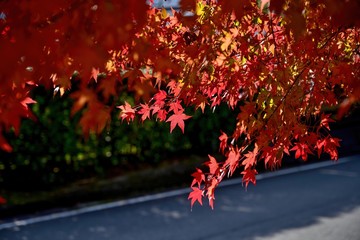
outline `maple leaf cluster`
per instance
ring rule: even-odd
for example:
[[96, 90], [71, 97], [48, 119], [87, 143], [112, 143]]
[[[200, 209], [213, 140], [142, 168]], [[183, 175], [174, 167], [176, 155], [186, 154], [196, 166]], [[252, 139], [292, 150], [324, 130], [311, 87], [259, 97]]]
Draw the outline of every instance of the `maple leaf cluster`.
[[[338, 157], [339, 139], [330, 136], [330, 124], [334, 117], [323, 113], [324, 107], [339, 106], [338, 118], [343, 117], [360, 97], [359, 73], [360, 69], [359, 18], [360, 4], [355, 0], [341, 2], [334, 0], [313, 1], [309, 0], [292, 1], [278, 0], [251, 1], [221, 0], [180, 0], [180, 11], [153, 8], [145, 0], [131, 1], [82, 0], [49, 2], [35, 1], [6, 1], [0, 4], [0, 51], [5, 58], [0, 67], [0, 149], [11, 152], [11, 147], [1, 133], [11, 131], [18, 133], [22, 118], [33, 117], [28, 105], [34, 103], [29, 94], [34, 87], [41, 85], [64, 96], [70, 89], [73, 100], [72, 114], [81, 112], [82, 116], [79, 123], [86, 136], [92, 132], [101, 133], [109, 123], [112, 111], [119, 111], [119, 120], [130, 123], [139, 118], [141, 122], [151, 119], [170, 123], [170, 133], [177, 127], [185, 132], [185, 121], [191, 117], [188, 109], [201, 109], [210, 108], [216, 115], [216, 108], [225, 102], [232, 110], [239, 111], [234, 133], [221, 133], [219, 148], [226, 158], [222, 162], [209, 155], [208, 172], [197, 169], [193, 176], [192, 191], [189, 196], [192, 205], [196, 202], [202, 203], [202, 198], [206, 196], [213, 208], [215, 189], [225, 176], [232, 176], [239, 168], [245, 186], [256, 183], [257, 164], [261, 162], [269, 169], [275, 169], [280, 166], [283, 155], [294, 152], [296, 158], [307, 160], [309, 154], [328, 153], [335, 161]], [[135, 102], [124, 101], [118, 105], [122, 90], [133, 93]]]

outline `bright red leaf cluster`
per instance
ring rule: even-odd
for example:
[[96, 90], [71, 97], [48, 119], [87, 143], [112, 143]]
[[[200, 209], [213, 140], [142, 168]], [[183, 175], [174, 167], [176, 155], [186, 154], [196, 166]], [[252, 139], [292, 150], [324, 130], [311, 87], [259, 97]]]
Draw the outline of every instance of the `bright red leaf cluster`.
[[[185, 121], [190, 118], [189, 107], [203, 110], [210, 107], [216, 115], [216, 107], [225, 102], [232, 110], [240, 110], [234, 132], [220, 134], [220, 150], [226, 158], [221, 162], [210, 156], [208, 173], [197, 169], [191, 186], [193, 190], [189, 196], [192, 205], [196, 202], [202, 203], [202, 198], [207, 197], [212, 207], [215, 199], [214, 190], [225, 176], [234, 174], [239, 167], [246, 187], [251, 182], [256, 183], [256, 165], [262, 162], [270, 170], [280, 166], [283, 155], [294, 151], [295, 157], [307, 160], [309, 154], [328, 153], [333, 160], [338, 158], [339, 139], [333, 138], [329, 133], [332, 117], [322, 113], [325, 107], [339, 106], [338, 117], [342, 117], [360, 97], [359, 73], [360, 69], [359, 20], [360, 3], [355, 0], [344, 1], [328, 0], [289, 0], [240, 1], [234, 0], [180, 0], [180, 11], [151, 8], [144, 0], [128, 1], [95, 0], [87, 1], [19, 1], [1, 1], [0, 10], [3, 16], [0, 20], [0, 49], [3, 59], [0, 69], [0, 146], [2, 150], [11, 151], [11, 147], [2, 135], [3, 131], [19, 131], [21, 119], [32, 117], [28, 104], [35, 103], [29, 97], [29, 90], [41, 84], [62, 94], [72, 87], [74, 102], [72, 113], [82, 111], [80, 124], [86, 136], [91, 132], [99, 133], [109, 124], [111, 112], [120, 110], [119, 117], [128, 124], [139, 117], [142, 122], [149, 119], [170, 122], [170, 133], [177, 127], [185, 132]], [[132, 105], [127, 102], [120, 106], [113, 104], [123, 91], [133, 92], [136, 102]]]

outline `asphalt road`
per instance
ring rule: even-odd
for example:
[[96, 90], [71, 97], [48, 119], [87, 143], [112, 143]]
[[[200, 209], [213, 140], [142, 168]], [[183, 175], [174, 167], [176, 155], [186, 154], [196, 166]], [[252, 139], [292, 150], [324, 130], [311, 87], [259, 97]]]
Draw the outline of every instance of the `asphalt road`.
[[[191, 211], [186, 194], [134, 204], [57, 219], [21, 226], [14, 226], [10, 228], [0, 230], [0, 240], [96, 240], [111, 239], [128, 240], [132, 239], [151, 240], [174, 240], [181, 239], [188, 240], [203, 239], [210, 240], [231, 239], [252, 240], [301, 240], [305, 239], [320, 240], [360, 240], [360, 155], [350, 157], [352, 161], [328, 167], [280, 176], [268, 178], [258, 181], [257, 187], [250, 186], [246, 192], [241, 185], [233, 185], [219, 188], [216, 192], [215, 210], [197, 205]], [[350, 160], [346, 158], [339, 161]]]

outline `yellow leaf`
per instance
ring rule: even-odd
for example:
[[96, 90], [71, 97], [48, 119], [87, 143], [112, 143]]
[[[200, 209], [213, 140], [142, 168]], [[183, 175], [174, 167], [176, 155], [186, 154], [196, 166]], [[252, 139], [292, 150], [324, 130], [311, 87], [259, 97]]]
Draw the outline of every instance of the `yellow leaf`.
[[230, 33], [226, 33], [223, 44], [220, 46], [222, 47], [220, 47], [222, 51], [228, 50], [227, 49], [231, 43], [232, 41], [232, 37]]
[[168, 17], [168, 14], [165, 8], [162, 8], [161, 12], [161, 16], [163, 20], [164, 19]]
[[196, 6], [196, 15], [201, 16], [204, 14], [204, 4], [201, 3], [203, 2], [198, 2]]
[[269, 50], [274, 56], [275, 53], [275, 46], [273, 43], [271, 46], [270, 44]]

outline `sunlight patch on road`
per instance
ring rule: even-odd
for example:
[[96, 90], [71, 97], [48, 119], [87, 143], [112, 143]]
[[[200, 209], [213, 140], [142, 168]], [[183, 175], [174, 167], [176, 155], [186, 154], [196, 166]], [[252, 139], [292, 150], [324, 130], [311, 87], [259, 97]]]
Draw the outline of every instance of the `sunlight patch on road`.
[[282, 231], [273, 235], [264, 237], [256, 237], [255, 240], [301, 240], [305, 239], [320, 240], [326, 239], [327, 240], [352, 240], [359, 239], [360, 234], [360, 230], [359, 225], [354, 223], [360, 223], [360, 206], [348, 212], [342, 213], [340, 215], [331, 217], [319, 217], [315, 223], [311, 225], [303, 227], [290, 229]]

